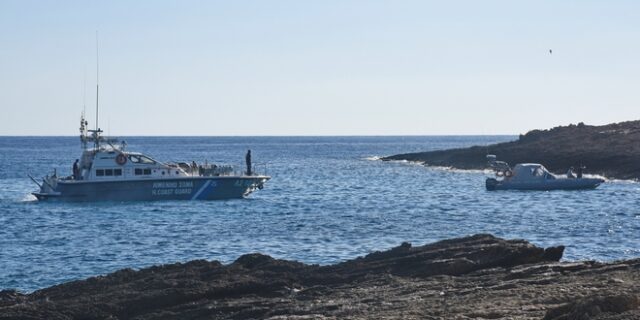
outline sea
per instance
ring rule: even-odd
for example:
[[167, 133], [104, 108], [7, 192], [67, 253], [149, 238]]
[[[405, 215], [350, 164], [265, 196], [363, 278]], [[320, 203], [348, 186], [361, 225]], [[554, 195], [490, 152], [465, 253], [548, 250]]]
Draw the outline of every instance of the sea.
[[525, 239], [539, 246], [566, 245], [564, 260], [589, 260], [608, 261], [640, 257], [640, 184], [633, 181], [608, 181], [595, 190], [577, 191], [486, 191], [485, 180], [491, 173], [483, 170], [470, 171], [428, 167], [416, 163], [380, 161], [380, 157], [403, 153], [484, 145], [517, 139], [513, 136], [356, 136], [352, 137], [124, 137], [128, 150], [144, 152], [161, 161], [191, 161], [242, 166], [247, 149], [251, 149], [254, 161], [261, 172], [273, 176], [264, 188], [243, 199], [217, 201], [104, 202], [82, 203], [38, 202], [30, 193], [38, 188], [27, 176], [42, 177], [56, 170], [58, 175], [70, 175], [73, 162], [81, 153], [79, 137], [0, 137], [0, 289], [15, 289], [28, 292], [69, 281], [105, 274], [124, 268], [138, 269], [154, 265], [205, 259], [230, 263], [243, 254], [259, 252], [278, 258], [323, 265], [332, 264], [397, 246], [406, 241], [416, 246], [444, 239], [488, 232], [499, 237]]

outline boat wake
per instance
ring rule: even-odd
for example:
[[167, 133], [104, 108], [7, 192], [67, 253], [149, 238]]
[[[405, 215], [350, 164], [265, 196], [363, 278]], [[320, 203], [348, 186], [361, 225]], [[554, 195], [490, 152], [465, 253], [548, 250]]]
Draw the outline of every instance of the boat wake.
[[[394, 163], [398, 163], [410, 165], [416, 165], [424, 167], [429, 170], [444, 171], [448, 172], [467, 173], [481, 173], [488, 174], [492, 173], [492, 169], [461, 169], [453, 167], [447, 166], [438, 166], [430, 165], [425, 162], [419, 161], [397, 160], [389, 160], [388, 162]], [[377, 160], [382, 159], [381, 157], [377, 157], [376, 156]], [[373, 157], [371, 157], [371, 160], [373, 160]], [[366, 158], [369, 160], [370, 158]]]
[[440, 166], [432, 166], [425, 164], [424, 165], [424, 166], [430, 169], [443, 171], [461, 173], [477, 173], [490, 174], [493, 172], [489, 169], [461, 169], [452, 167]]
[[605, 181], [611, 183], [624, 184], [639, 184], [640, 182], [640, 181], [633, 179], [606, 179], [605, 177], [598, 175], [587, 175], [590, 177], [594, 177], [601, 178], [607, 180]]
[[18, 201], [21, 202], [26, 202], [24, 203], [32, 202], [36, 202], [37, 200], [37, 199], [34, 195], [30, 194], [26, 194]]

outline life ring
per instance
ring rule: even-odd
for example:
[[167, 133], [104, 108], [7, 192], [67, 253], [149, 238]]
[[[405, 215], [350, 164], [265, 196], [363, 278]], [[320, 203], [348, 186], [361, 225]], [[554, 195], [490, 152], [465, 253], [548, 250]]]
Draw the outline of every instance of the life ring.
[[115, 161], [118, 165], [122, 165], [126, 164], [127, 160], [127, 157], [122, 153], [121, 153], [116, 156]]
[[513, 173], [512, 172], [511, 170], [506, 170], [504, 174], [506, 178], [507, 177], [511, 177]]

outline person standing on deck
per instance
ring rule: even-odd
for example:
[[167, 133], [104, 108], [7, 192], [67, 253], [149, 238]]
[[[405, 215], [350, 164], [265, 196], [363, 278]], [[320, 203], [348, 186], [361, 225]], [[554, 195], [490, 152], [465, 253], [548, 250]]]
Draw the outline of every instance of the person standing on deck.
[[74, 163], [73, 162], [73, 167], [72, 172], [73, 170], [73, 176], [74, 180], [80, 180], [80, 176], [79, 167], [78, 165], [79, 159], [76, 159]]
[[577, 174], [577, 178], [582, 178], [583, 174], [583, 170], [587, 167], [584, 167], [581, 163], [577, 168], [576, 172]]
[[251, 150], [248, 150], [245, 158], [246, 162], [246, 166], [247, 168], [246, 172], [248, 176], [252, 175], [251, 154]]
[[191, 168], [191, 175], [194, 176], [196, 175], [196, 171], [198, 170], [198, 167], [195, 161], [192, 161]]

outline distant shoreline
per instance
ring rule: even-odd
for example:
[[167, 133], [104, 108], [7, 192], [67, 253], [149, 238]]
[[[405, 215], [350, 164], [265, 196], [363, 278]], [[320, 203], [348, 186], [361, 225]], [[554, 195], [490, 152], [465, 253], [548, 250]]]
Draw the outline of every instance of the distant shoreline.
[[[517, 138], [518, 135], [510, 134], [484, 135], [486, 134], [471, 135], [461, 134], [460, 135], [452, 134], [450, 135], [116, 135], [117, 137], [134, 138], [161, 138], [182, 137], [205, 138], [213, 138], [217, 137], [224, 138], [236, 137], [241, 138], [245, 138], [249, 137], [254, 138], [311, 138], [315, 137], [322, 138], [356, 138], [360, 137], [365, 138], [382, 138], [387, 137], [391, 138], [404, 137], [473, 137], [513, 137]], [[77, 138], [79, 135], [0, 135], [0, 138]]]
[[[418, 161], [400, 160], [391, 160], [383, 159], [381, 156], [379, 160], [387, 162], [400, 162], [409, 163], [413, 165], [423, 166], [432, 169], [437, 170], [452, 171], [471, 172], [475, 172], [479, 173], [488, 172], [493, 173], [492, 169], [488, 168], [488, 167], [476, 169], [464, 169], [448, 166], [442, 166], [430, 165], [423, 162]], [[601, 178], [607, 180], [625, 181], [634, 182], [639, 181], [636, 179], [606, 179], [606, 177], [593, 174], [586, 174], [583, 176], [588, 177]], [[557, 175], [561, 175], [565, 172], [551, 172]]]
[[551, 172], [565, 172], [571, 167], [586, 166], [586, 174], [598, 175], [611, 179], [636, 180], [640, 179], [640, 120], [597, 126], [592, 126], [581, 124], [558, 127], [547, 130], [533, 130], [513, 141], [483, 146], [474, 146], [466, 148], [433, 151], [393, 155], [382, 158], [383, 161], [396, 160], [404, 160], [422, 163], [429, 166], [451, 167], [458, 169], [473, 169], [480, 170], [487, 167], [485, 158], [487, 154], [495, 154], [499, 160], [506, 161], [512, 165], [530, 162], [544, 164]]

